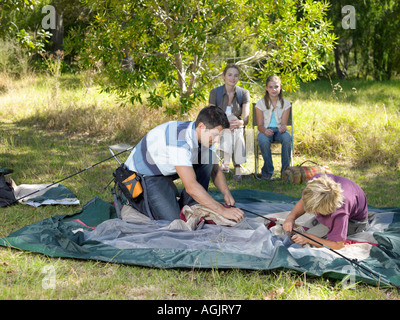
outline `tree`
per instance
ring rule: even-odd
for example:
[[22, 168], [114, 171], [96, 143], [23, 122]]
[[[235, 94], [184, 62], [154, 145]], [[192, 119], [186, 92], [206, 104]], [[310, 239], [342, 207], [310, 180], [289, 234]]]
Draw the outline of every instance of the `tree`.
[[[91, 10], [86, 6], [84, 6], [80, 0], [52, 0], [51, 5], [55, 8], [56, 16], [56, 23], [55, 27], [52, 31], [52, 49], [55, 53], [58, 50], [64, 50], [64, 37], [68, 35], [71, 29], [76, 29], [86, 28], [89, 22], [93, 17]], [[80, 44], [76, 43], [74, 44], [78, 48], [71, 48], [71, 54], [81, 46], [83, 45], [79, 40]]]
[[15, 37], [20, 45], [24, 48], [27, 49], [29, 54], [39, 53], [44, 52], [45, 43], [47, 43], [50, 36], [50, 33], [40, 28], [36, 29], [34, 35], [24, 28], [20, 28], [19, 24], [21, 23], [21, 17], [25, 18], [27, 14], [34, 12], [35, 6], [40, 5], [41, 0], [0, 0], [0, 38]]
[[19, 12], [25, 8], [29, 8], [33, 10], [33, 6], [39, 1], [33, 0], [0, 0], [0, 36], [4, 36], [10, 26], [10, 22], [12, 22], [12, 19], [10, 19], [10, 15], [14, 12]]
[[399, 1], [393, 0], [383, 0], [373, 1], [355, 0], [351, 1], [353, 7], [355, 11], [356, 25], [354, 29], [350, 28], [343, 28], [342, 21], [344, 17], [342, 9], [348, 2], [341, 0], [331, 1], [332, 5], [327, 15], [332, 19], [334, 27], [334, 32], [339, 36], [337, 45], [335, 48], [335, 65], [337, 77], [340, 79], [347, 77], [361, 77], [366, 78], [370, 76], [377, 80], [381, 80], [390, 79], [396, 72], [400, 73], [400, 35], [398, 31], [400, 28], [400, 5]]
[[279, 73], [283, 79], [287, 89], [296, 90], [300, 81], [309, 81], [316, 78], [316, 73], [325, 66], [320, 56], [333, 49], [335, 37], [331, 32], [332, 27], [325, 17], [328, 4], [324, 2], [289, 0], [283, 1], [265, 0], [152, 0], [120, 1], [116, 0], [86, 0], [85, 4], [98, 14], [85, 34], [85, 45], [79, 53], [81, 61], [87, 68], [96, 63], [103, 75], [101, 84], [105, 90], [116, 91], [127, 101], [141, 101], [142, 97], [139, 88], [149, 92], [148, 100], [151, 107], [161, 107], [164, 99], [172, 96], [179, 98], [179, 105], [166, 111], [185, 113], [199, 100], [205, 98], [213, 82], [218, 79], [224, 66], [230, 59], [226, 55], [226, 47], [235, 52], [245, 44], [255, 48], [245, 57], [235, 58], [235, 63], [241, 67], [245, 74], [245, 82], [251, 83], [260, 78], [264, 80], [269, 73]]

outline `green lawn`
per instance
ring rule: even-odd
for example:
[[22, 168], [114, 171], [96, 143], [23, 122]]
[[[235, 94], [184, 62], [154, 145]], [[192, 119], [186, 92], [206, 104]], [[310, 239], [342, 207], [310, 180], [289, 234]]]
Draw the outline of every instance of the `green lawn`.
[[[358, 284], [352, 289], [345, 289], [338, 280], [314, 278], [288, 270], [262, 271], [222, 270], [166, 270], [69, 259], [56, 259], [37, 254], [0, 247], [0, 299], [256, 299], [399, 299], [398, 291]], [[110, 95], [98, 93], [95, 87], [84, 87], [77, 76], [62, 76], [58, 91], [51, 90], [51, 81], [46, 77], [32, 76], [17, 80], [0, 75], [0, 166], [14, 169], [12, 177], [17, 183], [51, 183], [110, 156], [107, 147], [115, 143], [136, 143], [150, 128], [169, 119], [159, 111], [149, 111], [144, 105], [119, 106]], [[366, 192], [369, 204], [377, 207], [400, 206], [400, 176], [398, 155], [400, 151], [400, 126], [399, 115], [400, 87], [397, 81], [380, 83], [364, 81], [345, 81], [340, 83], [342, 90], [327, 80], [303, 85], [300, 92], [287, 95], [293, 103], [295, 127], [295, 165], [309, 159], [329, 166], [335, 174], [346, 176], [357, 182]], [[112, 200], [110, 190], [104, 188], [110, 180], [118, 162], [111, 160], [64, 182], [79, 198], [82, 205], [96, 196], [108, 201]], [[58, 214], [69, 214], [79, 211], [80, 207], [59, 206], [34, 208], [21, 205], [0, 209], [0, 233], [2, 237], [24, 226]], [[245, 189], [264, 190], [300, 197], [303, 186], [285, 185], [278, 181], [255, 181], [250, 174], [238, 185], [227, 175], [231, 189]], [[49, 268], [55, 272], [55, 287], [49, 288], [45, 285]], [[246, 168], [249, 174], [254, 170], [250, 156]], [[194, 117], [195, 111], [186, 117]], [[280, 161], [276, 159], [277, 168]]]

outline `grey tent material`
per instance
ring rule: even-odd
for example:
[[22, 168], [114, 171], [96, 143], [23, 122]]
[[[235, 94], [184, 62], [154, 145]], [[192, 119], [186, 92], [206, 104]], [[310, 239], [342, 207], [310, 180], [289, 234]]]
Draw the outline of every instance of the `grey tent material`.
[[43, 205], [52, 205], [56, 204], [67, 205], [79, 205], [80, 201], [76, 197], [69, 189], [60, 183], [46, 184], [25, 184], [17, 185], [10, 176], [13, 171], [12, 169], [4, 168], [0, 168], [0, 207], [4, 207], [19, 203], [30, 205], [36, 207]]
[[[67, 257], [160, 268], [204, 268], [265, 270], [288, 269], [314, 276], [324, 276], [340, 279], [353, 275], [355, 280], [374, 285], [382, 285], [380, 280], [363, 271], [356, 268], [345, 259], [339, 258], [326, 250], [308, 247], [304, 248], [276, 235], [265, 227], [260, 218], [248, 215], [243, 223], [233, 227], [205, 224], [199, 230], [170, 230], [167, 221], [144, 220], [139, 223], [128, 223], [117, 218], [113, 205], [96, 197], [85, 205], [80, 212], [70, 215], [58, 215], [24, 227], [1, 239], [0, 245], [41, 253], [53, 257]], [[400, 285], [400, 208], [371, 208], [370, 229], [350, 239], [351, 244], [342, 249], [344, 254], [356, 259], [396, 285]], [[270, 217], [283, 217], [291, 210], [298, 199], [274, 193], [249, 190], [236, 190], [232, 192], [238, 205]], [[220, 192], [209, 192], [218, 201], [222, 202], [223, 198]]]
[[43, 205], [79, 205], [80, 203], [79, 199], [68, 188], [63, 185], [58, 183], [53, 185], [43, 184], [29, 184], [13, 185], [14, 192], [16, 199], [22, 199], [18, 202], [29, 205], [36, 207]]

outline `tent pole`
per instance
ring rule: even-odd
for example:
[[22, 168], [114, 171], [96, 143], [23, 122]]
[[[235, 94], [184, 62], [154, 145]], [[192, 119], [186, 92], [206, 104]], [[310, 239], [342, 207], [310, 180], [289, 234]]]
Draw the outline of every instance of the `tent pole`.
[[132, 146], [118, 153], [96, 163], [71, 175], [52, 183], [53, 184], [47, 185], [47, 186], [28, 194], [17, 199], [11, 202], [10, 205], [11, 205], [23, 199], [36, 193], [47, 189], [70, 178], [75, 176], [92, 168], [115, 157], [128, 151], [132, 150], [135, 146]]
[[[352, 259], [348, 258], [335, 250], [315, 240], [308, 236], [303, 233], [293, 229], [292, 232], [296, 234], [298, 234], [310, 240], [331, 251], [355, 265], [372, 275], [377, 278], [378, 278], [378, 284], [382, 278], [383, 282], [385, 282], [390, 286], [400, 289], [400, 287], [395, 285], [388, 280], [382, 277], [384, 276], [381, 275], [376, 273], [368, 268], [365, 267], [358, 263], [357, 259]], [[244, 211], [257, 216], [263, 218], [267, 220], [283, 227], [283, 225], [269, 218], [262, 215], [246, 209], [238, 207], [235, 207]]]

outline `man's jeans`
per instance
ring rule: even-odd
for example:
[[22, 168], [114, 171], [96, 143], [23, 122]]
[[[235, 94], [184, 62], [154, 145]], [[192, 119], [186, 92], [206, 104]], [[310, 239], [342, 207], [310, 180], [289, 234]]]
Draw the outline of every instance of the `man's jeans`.
[[[167, 220], [171, 221], [179, 218], [180, 211], [183, 206], [188, 205], [190, 206], [198, 203], [183, 189], [180, 195], [173, 181], [180, 177], [176, 174], [171, 176], [146, 176], [145, 180], [148, 198], [148, 202], [154, 219], [159, 220]], [[204, 187], [207, 192], [212, 170], [214, 165], [212, 161], [204, 161], [210, 163], [202, 164], [193, 164], [193, 168], [195, 172], [197, 182]], [[177, 199], [179, 196], [179, 202]]]
[[262, 133], [258, 133], [258, 140], [261, 152], [264, 160], [264, 164], [261, 172], [263, 177], [270, 178], [272, 177], [274, 170], [271, 151], [271, 142], [278, 142], [282, 144], [281, 159], [282, 164], [281, 173], [288, 167], [290, 166], [291, 156], [291, 151], [292, 137], [288, 132], [280, 133], [278, 128], [267, 128], [274, 131], [274, 135], [269, 137]]

